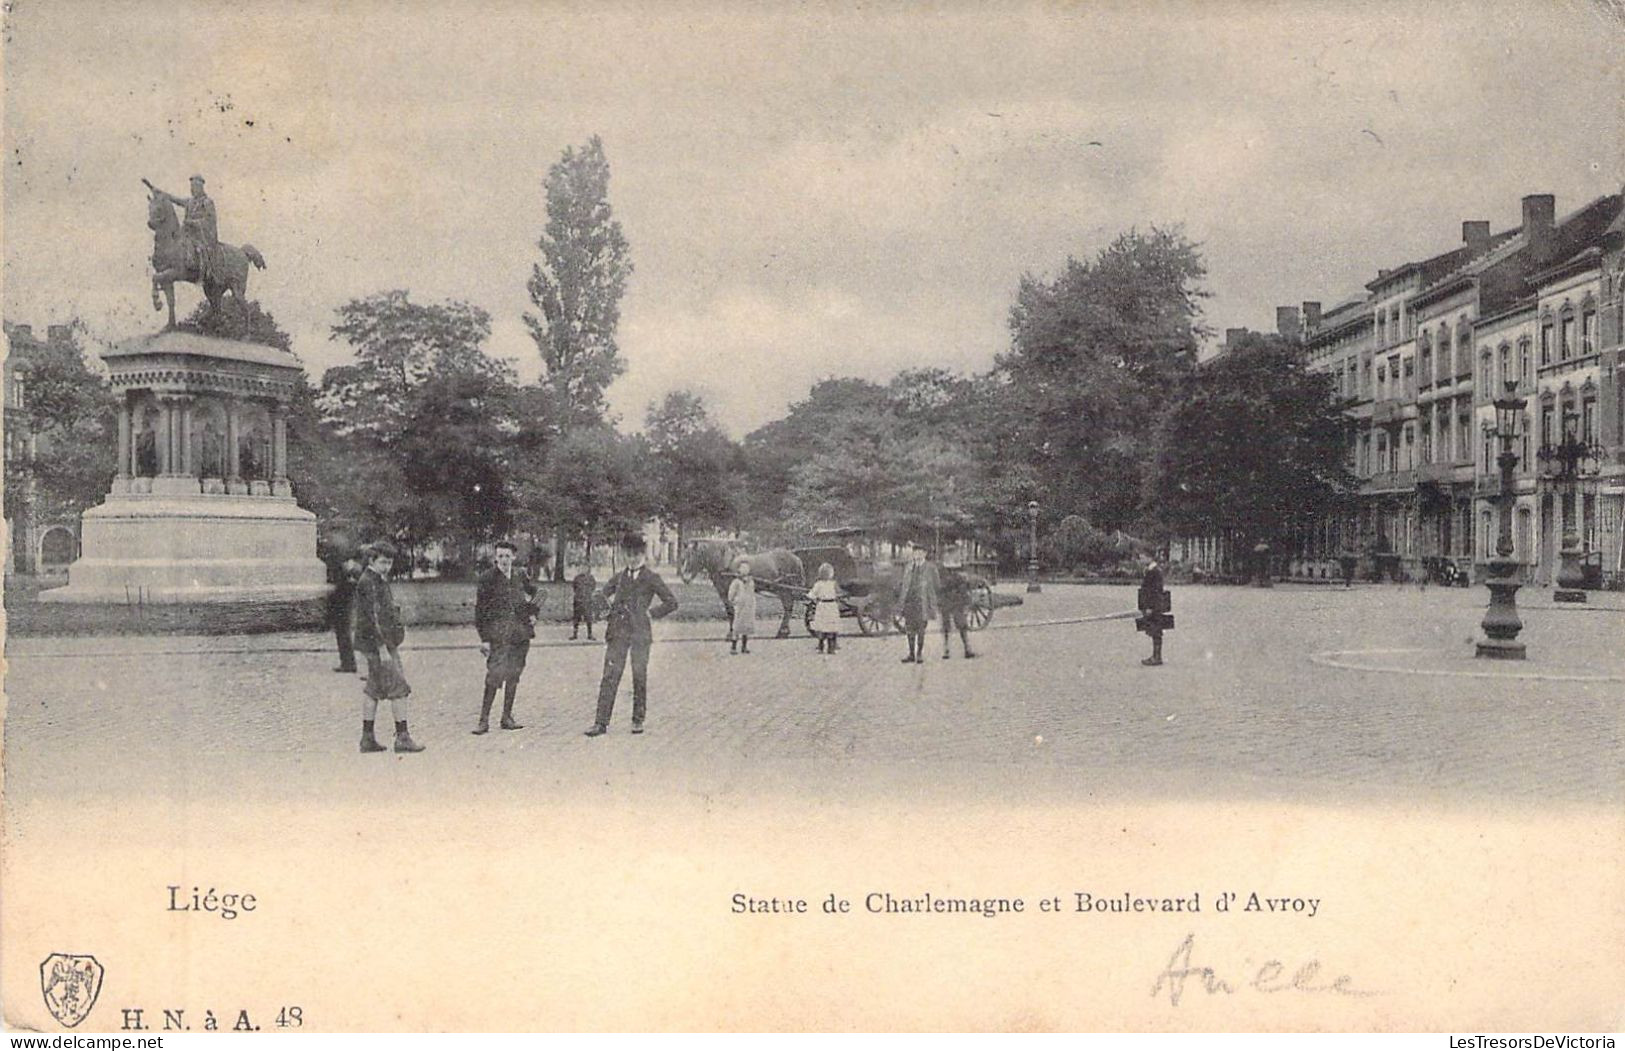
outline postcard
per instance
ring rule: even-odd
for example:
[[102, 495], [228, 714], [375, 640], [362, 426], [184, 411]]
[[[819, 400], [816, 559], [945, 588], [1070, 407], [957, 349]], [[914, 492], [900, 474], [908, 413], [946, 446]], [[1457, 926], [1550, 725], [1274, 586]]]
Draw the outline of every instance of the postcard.
[[39, 1033], [518, 1031], [1612, 1031], [1625, 1024], [1625, 369], [1625, 153], [1620, 10], [1610, 3], [679, 3], [15, 2], [4, 11], [5, 641], [0, 971], [5, 1025]]

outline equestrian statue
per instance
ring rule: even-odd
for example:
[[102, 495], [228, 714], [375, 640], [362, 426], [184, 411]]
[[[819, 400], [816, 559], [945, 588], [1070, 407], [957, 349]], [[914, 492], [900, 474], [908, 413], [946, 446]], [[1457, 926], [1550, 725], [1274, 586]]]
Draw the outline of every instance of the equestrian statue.
[[[168, 328], [176, 326], [174, 282], [183, 281], [200, 285], [212, 312], [218, 312], [225, 292], [232, 292], [240, 304], [245, 301], [250, 263], [263, 270], [267, 262], [252, 245], [235, 246], [219, 242], [214, 202], [204, 192], [204, 177], [195, 174], [190, 181], [191, 197], [184, 198], [162, 191], [145, 179], [141, 180], [150, 192], [148, 225], [154, 232], [152, 295], [154, 310], [161, 310], [160, 288], [168, 302]], [[184, 208], [184, 220], [177, 221], [175, 207]]]

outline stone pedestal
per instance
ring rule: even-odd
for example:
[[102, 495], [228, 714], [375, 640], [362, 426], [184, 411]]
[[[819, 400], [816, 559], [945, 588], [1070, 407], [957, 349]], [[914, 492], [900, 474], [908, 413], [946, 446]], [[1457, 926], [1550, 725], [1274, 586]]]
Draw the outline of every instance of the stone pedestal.
[[1516, 639], [1523, 625], [1518, 614], [1515, 596], [1521, 585], [1518, 576], [1521, 567], [1505, 554], [1489, 563], [1490, 576], [1486, 584], [1492, 598], [1481, 625], [1485, 637], [1479, 640], [1476, 647], [1476, 656], [1483, 658], [1509, 660], [1521, 660], [1526, 658], [1526, 646]]
[[324, 565], [317, 559], [316, 517], [296, 505], [287, 473], [287, 407], [303, 369], [295, 356], [278, 348], [184, 331], [168, 331], [125, 343], [104, 352], [113, 389], [119, 396], [119, 468], [106, 502], [83, 515], [81, 558], [70, 567], [68, 586], [40, 593], [40, 601], [76, 603], [226, 603], [299, 601], [323, 597], [329, 589]]
[[1560, 567], [1555, 581], [1556, 587], [1553, 594], [1554, 601], [1569, 603], [1587, 603], [1587, 594], [1584, 588], [1584, 575], [1581, 565], [1583, 553], [1580, 547], [1578, 535], [1567, 529], [1562, 538]]
[[195, 491], [185, 495], [109, 495], [106, 502], [83, 515], [81, 558], [70, 566], [68, 586], [39, 594], [42, 602], [119, 603], [164, 603], [292, 601], [320, 598], [329, 590], [324, 566], [316, 556], [316, 519], [290, 498], [205, 495]]

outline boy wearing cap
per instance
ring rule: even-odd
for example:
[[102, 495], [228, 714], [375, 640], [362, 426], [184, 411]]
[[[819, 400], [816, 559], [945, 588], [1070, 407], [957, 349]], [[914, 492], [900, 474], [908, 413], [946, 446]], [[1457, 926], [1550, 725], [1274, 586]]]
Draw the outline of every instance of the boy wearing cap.
[[481, 653], [487, 660], [479, 721], [472, 734], [483, 735], [489, 731], [490, 715], [497, 689], [503, 689], [504, 698], [500, 727], [505, 730], [523, 729], [515, 720], [513, 711], [518, 684], [526, 665], [530, 643], [534, 636], [534, 618], [540, 607], [537, 587], [524, 570], [515, 566], [517, 547], [504, 539], [496, 544], [491, 568], [480, 576], [476, 599], [475, 626], [481, 640]]
[[374, 729], [378, 701], [387, 699], [390, 703], [395, 727], [394, 750], [398, 753], [417, 753], [425, 749], [411, 738], [408, 727], [407, 699], [412, 690], [404, 676], [398, 652], [404, 633], [388, 580], [396, 552], [388, 542], [379, 542], [363, 552], [368, 565], [357, 582], [352, 608], [354, 649], [365, 658], [367, 667], [364, 694], [360, 751], [365, 754], [387, 750], [376, 740]]

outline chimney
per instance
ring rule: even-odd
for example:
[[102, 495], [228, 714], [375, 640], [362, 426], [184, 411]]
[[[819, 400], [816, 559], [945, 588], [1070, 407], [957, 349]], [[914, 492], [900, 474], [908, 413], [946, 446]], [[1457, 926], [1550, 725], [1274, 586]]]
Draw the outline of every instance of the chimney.
[[48, 337], [47, 341], [52, 344], [67, 343], [71, 342], [70, 326], [57, 324], [48, 326]]
[[1480, 255], [1489, 242], [1491, 235], [1490, 222], [1481, 220], [1474, 220], [1462, 222], [1462, 241], [1470, 250], [1472, 256]]
[[1305, 301], [1301, 304], [1303, 327], [1305, 332], [1312, 332], [1319, 327], [1321, 312], [1321, 303], [1317, 301]]
[[1247, 334], [1249, 330], [1244, 327], [1239, 328], [1227, 328], [1225, 332], [1224, 349], [1229, 350], [1235, 347]]
[[16, 324], [11, 327], [11, 336], [13, 340], [20, 340], [25, 343], [34, 341], [31, 325], [27, 324]]
[[1522, 201], [1523, 224], [1522, 229], [1530, 259], [1536, 265], [1546, 265], [1553, 250], [1555, 211], [1555, 197], [1549, 193], [1523, 196]]
[[1528, 234], [1532, 231], [1548, 231], [1553, 227], [1555, 219], [1555, 196], [1551, 194], [1535, 194], [1522, 197], [1522, 212], [1524, 233]]
[[1289, 306], [1277, 306], [1276, 311], [1276, 325], [1277, 333], [1283, 338], [1290, 340], [1296, 340], [1301, 338], [1301, 327], [1298, 307]]

